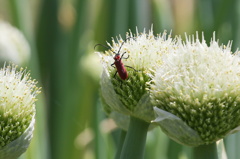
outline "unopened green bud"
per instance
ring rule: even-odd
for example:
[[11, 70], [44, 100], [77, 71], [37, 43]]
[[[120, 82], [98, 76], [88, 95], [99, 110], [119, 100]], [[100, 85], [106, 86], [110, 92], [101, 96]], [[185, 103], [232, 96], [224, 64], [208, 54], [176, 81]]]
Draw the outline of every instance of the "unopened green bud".
[[7, 60], [7, 62], [12, 62], [18, 65], [23, 66], [27, 64], [29, 60], [30, 56], [30, 47], [26, 39], [22, 33], [16, 28], [12, 26], [8, 23], [4, 21], [0, 20], [0, 64], [1, 68]]

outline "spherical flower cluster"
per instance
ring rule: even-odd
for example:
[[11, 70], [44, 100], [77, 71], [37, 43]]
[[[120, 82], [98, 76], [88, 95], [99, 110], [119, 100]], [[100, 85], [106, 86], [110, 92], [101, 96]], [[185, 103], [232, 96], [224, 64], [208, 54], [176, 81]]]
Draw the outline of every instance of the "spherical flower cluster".
[[8, 23], [4, 21], [0, 20], [0, 64], [0, 65], [4, 66], [2, 65], [6, 62], [4, 61], [9, 61], [22, 66], [26, 64], [29, 60], [30, 56], [30, 47], [26, 39], [20, 31], [16, 28], [15, 28]]
[[[166, 32], [155, 37], [152, 30], [150, 30], [149, 33], [144, 32], [142, 33], [137, 32], [135, 36], [131, 32], [127, 33], [127, 37], [125, 41], [121, 37], [116, 39], [118, 41], [113, 40], [111, 45], [108, 42], [109, 49], [104, 54], [100, 53], [99, 54], [102, 59], [103, 68], [103, 72], [101, 80], [101, 95], [105, 102], [108, 107], [109, 112], [117, 112], [125, 115], [129, 115], [143, 120], [149, 122], [154, 119], [154, 115], [153, 108], [150, 102], [149, 93], [147, 89], [148, 85], [147, 84], [151, 79], [150, 73], [154, 70], [156, 65], [161, 65], [162, 61], [161, 60], [162, 55], [167, 53], [175, 47], [169, 47], [174, 43], [172, 38], [168, 36]], [[112, 67], [116, 53], [120, 53], [121, 59], [126, 69], [129, 77], [125, 80], [120, 78], [118, 74], [116, 74], [116, 67]]]
[[35, 119], [35, 109], [36, 95], [40, 93], [40, 88], [36, 87], [36, 81], [31, 79], [29, 74], [24, 69], [20, 69], [20, 71], [17, 71], [17, 67], [14, 65], [4, 66], [0, 71], [0, 89], [1, 87], [0, 96], [0, 158], [16, 158], [20, 156], [24, 152], [25, 152], [31, 140], [34, 127]]
[[[238, 52], [232, 53], [231, 50], [231, 42], [226, 46], [222, 45], [220, 46], [216, 40], [214, 34], [209, 47], [206, 43], [202, 35], [202, 41], [200, 41], [197, 33], [196, 38], [186, 37], [186, 42], [184, 42], [179, 38], [177, 43], [178, 45], [176, 50], [163, 59], [164, 63], [156, 69], [154, 77], [150, 86], [151, 101], [155, 107], [156, 106], [155, 110], [158, 116], [155, 120], [170, 137], [177, 141], [186, 145], [195, 146], [212, 143], [222, 138], [240, 126], [240, 60]], [[168, 118], [169, 119], [162, 117], [168, 113], [172, 115], [167, 114]], [[184, 122], [179, 125], [179, 119]], [[180, 133], [183, 129], [185, 133]], [[190, 128], [187, 131], [186, 127]], [[168, 124], [164, 123], [165, 120]]]

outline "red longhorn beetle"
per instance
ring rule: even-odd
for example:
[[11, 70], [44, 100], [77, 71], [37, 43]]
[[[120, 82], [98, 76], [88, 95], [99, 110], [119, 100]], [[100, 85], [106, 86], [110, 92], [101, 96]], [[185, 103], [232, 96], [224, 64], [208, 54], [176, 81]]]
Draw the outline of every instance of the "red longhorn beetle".
[[[117, 70], [115, 74], [114, 75], [115, 78], [117, 72], [122, 80], [126, 80], [128, 78], [128, 74], [126, 68], [124, 67], [128, 67], [134, 69], [136, 71], [133, 67], [125, 65], [122, 63], [122, 59], [127, 59], [129, 58], [129, 54], [128, 57], [123, 57], [126, 52], [125, 52], [121, 55], [120, 56], [120, 51], [124, 43], [127, 39], [130, 39], [128, 38], [123, 42], [122, 43], [117, 53], [113, 51], [112, 52], [116, 55], [112, 58], [115, 60], [113, 64], [110, 65], [113, 66], [114, 64]], [[94, 48], [98, 45], [105, 47], [110, 49], [110, 48], [106, 46], [101, 44], [96, 44]]]

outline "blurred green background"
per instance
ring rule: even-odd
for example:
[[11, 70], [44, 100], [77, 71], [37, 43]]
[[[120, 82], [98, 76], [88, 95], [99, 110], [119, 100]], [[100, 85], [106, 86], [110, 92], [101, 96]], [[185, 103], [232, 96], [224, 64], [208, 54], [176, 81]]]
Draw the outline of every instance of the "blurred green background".
[[[98, 43], [104, 44], [120, 34], [125, 38], [125, 34], [130, 28], [134, 34], [137, 25], [139, 32], [150, 29], [152, 25], [155, 34], [163, 32], [164, 30], [171, 31], [173, 36], [186, 33], [193, 34], [204, 31], [205, 39], [209, 42], [215, 30], [218, 41], [226, 45], [229, 40], [233, 40], [233, 51], [240, 46], [240, 0], [0, 0], [0, 18], [7, 21], [22, 31], [26, 37], [31, 46], [31, 60], [27, 68], [31, 70], [31, 75], [39, 81], [39, 86], [43, 87], [42, 92], [37, 103], [37, 120], [34, 137], [29, 149], [19, 159], [110, 159], [114, 158], [119, 132], [112, 120], [108, 119], [105, 115], [101, 107], [99, 100], [99, 78], [101, 70], [99, 59], [94, 52], [94, 45]], [[157, 128], [148, 133], [145, 157], [147, 159], [186, 159], [191, 158], [191, 148], [180, 145], [172, 141], [161, 132], [160, 128]], [[240, 133], [228, 136], [225, 140], [226, 148], [229, 159], [240, 159]]]

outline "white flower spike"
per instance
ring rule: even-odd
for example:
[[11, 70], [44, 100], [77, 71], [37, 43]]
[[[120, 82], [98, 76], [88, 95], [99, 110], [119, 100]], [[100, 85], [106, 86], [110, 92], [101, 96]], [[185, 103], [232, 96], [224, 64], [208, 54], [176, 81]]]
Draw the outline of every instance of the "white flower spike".
[[31, 79], [29, 74], [26, 70], [21, 68], [20, 71], [17, 71], [17, 66], [13, 65], [4, 66], [0, 71], [0, 89], [1, 87], [0, 96], [0, 158], [15, 159], [21, 155], [27, 149], [29, 144], [32, 137], [34, 127], [35, 119], [35, 111], [36, 113], [35, 107], [36, 97], [40, 92], [40, 88], [36, 87], [36, 81]]
[[[148, 87], [148, 83], [151, 79], [151, 74], [155, 69], [156, 65], [162, 65], [162, 56], [168, 53], [175, 48], [173, 46], [175, 42], [166, 32], [154, 37], [152, 28], [148, 33], [144, 31], [142, 34], [137, 32], [134, 36], [131, 32], [127, 33], [125, 41], [120, 37], [112, 41], [112, 45], [108, 43], [109, 50], [105, 51], [105, 54], [101, 53], [98, 53], [102, 59], [103, 68], [103, 72], [101, 80], [101, 94], [103, 99], [108, 111], [107, 113], [114, 112], [120, 113], [129, 116], [133, 116], [149, 123], [154, 119], [154, 115], [153, 108], [150, 102]], [[116, 53], [120, 53], [121, 61], [129, 76], [125, 79], [116, 74], [117, 68], [110, 66], [115, 62], [113, 57], [116, 57]], [[127, 127], [125, 126], [119, 126], [122, 127]]]
[[[177, 49], [163, 59], [164, 63], [157, 68], [155, 75], [150, 86], [150, 91], [152, 104], [156, 106], [155, 110], [157, 117], [153, 122], [158, 123], [171, 138], [180, 143], [191, 146], [198, 146], [202, 144], [210, 144], [222, 138], [240, 126], [240, 60], [238, 52], [232, 53], [231, 50], [231, 43], [229, 42], [227, 46], [221, 45], [221, 47], [215, 39], [215, 33], [208, 47], [202, 35], [202, 41], [200, 41], [197, 33], [196, 38], [186, 36], [186, 42], [183, 42], [179, 37]], [[178, 130], [181, 127], [189, 126], [188, 132], [182, 133], [174, 133], [176, 127]], [[164, 110], [176, 117], [163, 118]], [[165, 125], [164, 121], [167, 121], [171, 128]], [[188, 138], [185, 136], [193, 136], [192, 141]], [[180, 119], [183, 123], [179, 124]]]

